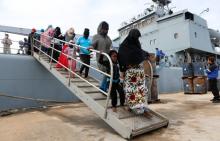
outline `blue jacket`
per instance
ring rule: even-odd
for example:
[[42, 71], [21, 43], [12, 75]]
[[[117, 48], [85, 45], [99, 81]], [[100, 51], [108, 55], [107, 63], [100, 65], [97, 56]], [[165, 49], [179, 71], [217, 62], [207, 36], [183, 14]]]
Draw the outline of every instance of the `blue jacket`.
[[208, 67], [210, 68], [206, 70], [206, 72], [208, 76], [209, 79], [213, 79], [218, 77], [218, 68], [216, 64], [212, 64]]

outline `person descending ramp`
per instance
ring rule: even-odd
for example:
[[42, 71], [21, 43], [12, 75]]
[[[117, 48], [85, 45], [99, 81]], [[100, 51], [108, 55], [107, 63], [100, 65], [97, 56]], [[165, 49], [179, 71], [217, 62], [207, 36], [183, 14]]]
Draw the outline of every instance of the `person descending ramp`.
[[[61, 63], [59, 64], [64, 68], [56, 67], [59, 62], [52, 58], [54, 51], [59, 52], [63, 55], [67, 56], [68, 60], [75, 61], [86, 66], [95, 71], [109, 77], [110, 81], [109, 88], [111, 88], [113, 75], [112, 63], [109, 57], [106, 53], [101, 53], [109, 59], [111, 67], [110, 75], [97, 69], [91, 65], [88, 65], [80, 61], [75, 55], [69, 56], [60, 51], [53, 48], [54, 44], [54, 40], [58, 40], [53, 37], [52, 42], [52, 47], [48, 46], [52, 50], [49, 55], [42, 50], [42, 46], [36, 46], [32, 43], [32, 52], [34, 58], [38, 61], [71, 91], [75, 95], [91, 109], [110, 126], [123, 137], [129, 139], [136, 136], [162, 127], [167, 127], [169, 122], [165, 117], [149, 109], [149, 113], [148, 116], [143, 114], [137, 115], [132, 112], [128, 111], [125, 107], [117, 107], [117, 113], [113, 112], [111, 108], [110, 92], [107, 93], [99, 89], [99, 81], [89, 75], [87, 78], [81, 77], [80, 73], [76, 71], [73, 72], [71, 69], [71, 66], [67, 67]], [[73, 45], [75, 49], [83, 47], [74, 44], [69, 43], [67, 42], [59, 41], [69, 45]], [[39, 40], [33, 39], [34, 42], [38, 42], [42, 44]], [[33, 52], [34, 48], [40, 51], [38, 52]], [[99, 51], [91, 50], [96, 53], [100, 53]], [[55, 61], [57, 63], [52, 63]]]

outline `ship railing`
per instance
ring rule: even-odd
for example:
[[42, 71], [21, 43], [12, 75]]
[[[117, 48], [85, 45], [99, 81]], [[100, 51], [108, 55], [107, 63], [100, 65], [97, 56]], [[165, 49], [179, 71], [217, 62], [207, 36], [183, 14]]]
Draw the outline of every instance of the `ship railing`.
[[[113, 77], [113, 64], [111, 60], [111, 59], [107, 53], [101, 52], [97, 50], [93, 49], [88, 49], [92, 52], [94, 52], [101, 55], [101, 54], [105, 56], [108, 60], [110, 64], [110, 74], [109, 74], [94, 67], [86, 64], [80, 60], [73, 54], [73, 56], [70, 56], [61, 51], [54, 48], [55, 44], [58, 41], [60, 45], [67, 44], [68, 46], [72, 45], [73, 46], [75, 50], [83, 48], [86, 49], [85, 47], [75, 44], [54, 38], [42, 34], [41, 36], [50, 42], [50, 45], [39, 40], [35, 38], [34, 37], [31, 41], [31, 51], [33, 56], [34, 50], [38, 50], [39, 58], [39, 60], [42, 55], [42, 54], [48, 57], [49, 58], [50, 68], [51, 71], [52, 67], [52, 61], [53, 61], [61, 66], [67, 70], [69, 74], [68, 83], [70, 87], [71, 83], [71, 75], [73, 75], [79, 78], [87, 83], [102, 93], [107, 96], [105, 107], [104, 119], [105, 118], [107, 118], [107, 112], [108, 104], [110, 100], [110, 94], [112, 85]], [[64, 55], [68, 58], [71, 59], [71, 62], [74, 61], [77, 63], [84, 65], [102, 74], [110, 79], [108, 91], [106, 92], [101, 89], [88, 81], [85, 77], [84, 79], [80, 74], [78, 74], [74, 71], [72, 71], [71, 66], [67, 67], [65, 66], [60, 62], [53, 58], [54, 51], [58, 52], [63, 55]], [[43, 46], [51, 49], [51, 54], [49, 55], [44, 51], [42, 50]], [[40, 46], [37, 46], [38, 45]]]
[[[19, 41], [10, 40], [12, 41], [12, 46], [11, 44], [10, 48], [5, 49], [10, 51], [8, 52], [9, 51], [4, 51], [4, 45], [1, 43], [3, 39], [0, 39], [0, 54], [17, 54], [21, 51], [22, 51], [24, 55], [25, 53], [25, 48], [21, 49], [19, 43]], [[19, 46], [19, 48], [15, 48], [18, 47]]]

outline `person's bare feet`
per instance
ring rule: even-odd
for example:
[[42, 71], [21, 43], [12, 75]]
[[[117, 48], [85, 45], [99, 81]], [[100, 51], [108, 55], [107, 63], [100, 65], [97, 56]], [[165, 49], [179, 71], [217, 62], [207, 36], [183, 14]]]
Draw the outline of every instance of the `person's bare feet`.
[[144, 114], [145, 117], [149, 118], [153, 117], [152, 116], [149, 111], [145, 111]]
[[117, 112], [117, 111], [116, 107], [113, 107], [112, 110], [113, 112]]

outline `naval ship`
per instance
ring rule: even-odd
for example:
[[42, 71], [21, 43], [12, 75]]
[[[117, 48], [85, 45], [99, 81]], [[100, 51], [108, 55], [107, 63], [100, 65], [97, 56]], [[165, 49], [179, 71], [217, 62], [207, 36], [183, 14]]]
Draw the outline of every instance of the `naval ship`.
[[135, 28], [139, 29], [142, 35], [140, 38], [140, 40], [143, 49], [151, 53], [155, 53], [155, 48], [162, 50], [166, 55], [165, 63], [169, 66], [182, 67], [183, 63], [190, 59], [193, 62], [199, 62], [206, 63], [207, 57], [208, 55], [212, 55], [216, 56], [217, 62], [220, 65], [220, 58], [218, 50], [220, 45], [220, 35], [219, 31], [209, 28], [205, 19], [200, 16], [193, 13], [187, 10], [183, 10], [174, 12], [169, 8], [169, 4], [173, 1], [169, 0], [151, 0], [154, 4], [149, 8], [145, 9], [144, 12], [133, 18], [128, 22], [122, 22], [121, 27], [118, 29], [119, 33], [119, 37], [114, 40], [117, 47], [125, 38], [128, 34], [131, 29]]
[[[201, 66], [195, 66], [195, 68], [200, 68], [201, 74], [204, 73], [204, 77], [205, 75], [204, 70], [207, 66], [207, 58], [211, 55], [216, 57], [216, 62], [219, 66], [220, 62], [220, 56], [219, 52], [220, 40], [220, 35], [219, 31], [209, 28], [205, 19], [200, 16], [193, 13], [187, 10], [183, 10], [175, 12], [169, 6], [172, 1], [170, 0], [152, 0], [153, 4], [142, 13], [137, 16], [132, 18], [128, 21], [122, 22], [121, 26], [118, 30], [119, 34], [118, 38], [114, 39], [114, 44], [117, 48], [120, 44], [126, 37], [131, 29], [135, 28], [140, 30], [141, 34], [140, 40], [142, 47], [142, 49], [150, 53], [156, 53], [156, 48], [163, 51], [165, 55], [161, 60], [156, 72], [160, 77], [158, 81], [158, 89], [159, 93], [173, 93], [183, 91], [185, 88], [185, 84], [188, 88], [189, 85], [184, 83], [182, 80], [183, 75], [185, 70], [188, 71], [188, 68], [181, 69], [186, 66], [186, 63], [196, 63]], [[204, 87], [198, 84], [199, 89], [203, 89]], [[169, 85], [167, 85], [167, 80], [169, 80]]]

